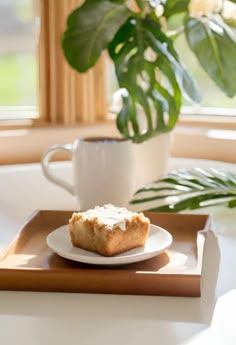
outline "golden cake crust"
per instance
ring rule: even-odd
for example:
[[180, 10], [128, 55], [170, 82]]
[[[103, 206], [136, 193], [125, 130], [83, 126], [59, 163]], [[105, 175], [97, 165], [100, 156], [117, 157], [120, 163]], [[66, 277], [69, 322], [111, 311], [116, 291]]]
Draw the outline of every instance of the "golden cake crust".
[[150, 222], [148, 218], [143, 215], [143, 213], [136, 213], [129, 211], [125, 208], [119, 208], [109, 204], [89, 210], [85, 212], [73, 213], [73, 214], [69, 222], [69, 228], [71, 241], [74, 246], [97, 253], [104, 256], [112, 256], [126, 251], [130, 249], [142, 246], [145, 244], [148, 235]]

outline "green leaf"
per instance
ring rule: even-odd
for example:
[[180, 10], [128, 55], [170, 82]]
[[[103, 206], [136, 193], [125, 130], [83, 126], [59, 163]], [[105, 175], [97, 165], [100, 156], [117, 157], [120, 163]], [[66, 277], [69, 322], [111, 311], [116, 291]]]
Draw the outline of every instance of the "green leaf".
[[[232, 172], [222, 169], [211, 168], [207, 169], [194, 168], [192, 169], [181, 169], [171, 172], [165, 176], [154, 182], [146, 187], [140, 189], [135, 193], [134, 198], [129, 202], [132, 204], [143, 204], [143, 211], [174, 212], [179, 212], [185, 210], [191, 210], [213, 205], [226, 204], [230, 207], [236, 207], [236, 174]], [[145, 203], [152, 202], [153, 207], [149, 208], [145, 207]]]
[[121, 110], [117, 116], [116, 121], [117, 126], [118, 130], [122, 133], [124, 137], [129, 138], [130, 136], [128, 125], [129, 120], [129, 116], [126, 115], [129, 114], [134, 113], [135, 110], [133, 105], [132, 101], [129, 96], [128, 93], [126, 93], [122, 95], [123, 105], [122, 109]]
[[[148, 187], [146, 188], [142, 188], [135, 192], [135, 195], [145, 192], [152, 192], [169, 191], [174, 191], [179, 190], [183, 191], [183, 189], [181, 188], [178, 187], [180, 186], [177, 186], [173, 187], [163, 187], [157, 188], [153, 187], [149, 188]], [[184, 190], [186, 190], [185, 187]], [[189, 190], [189, 188], [186, 189]]]
[[172, 185], [177, 186], [179, 185], [184, 187], [198, 190], [202, 190], [205, 187], [209, 187], [209, 185], [203, 184], [202, 181], [197, 181], [196, 183], [196, 179], [190, 178], [185, 178], [180, 176], [181, 172], [178, 172], [179, 175], [177, 179], [175, 174], [170, 174], [165, 177], [161, 178], [159, 181], [155, 181], [158, 183], [159, 182], [163, 182]]
[[[152, 212], [180, 212], [186, 210], [193, 210], [208, 206], [213, 206], [221, 204], [225, 204], [227, 200], [224, 194], [220, 195], [207, 194], [206, 196], [202, 195], [193, 197], [191, 198], [191, 202], [190, 204], [189, 199], [178, 202], [178, 203], [167, 205], [155, 207], [145, 211]], [[202, 204], [205, 202], [205, 205]]]
[[[119, 123], [125, 124], [124, 128], [120, 124], [119, 129], [125, 129], [123, 135], [127, 135], [127, 128], [132, 127], [133, 133], [129, 131], [131, 139], [135, 142], [141, 142], [158, 134], [169, 131], [174, 127], [178, 119], [182, 102], [182, 92], [188, 94], [191, 99], [197, 102], [201, 99], [195, 84], [190, 76], [181, 63], [172, 42], [161, 30], [160, 25], [149, 16], [143, 17], [133, 14], [125, 24], [121, 26], [108, 47], [110, 56], [114, 63], [120, 88], [126, 89], [129, 96], [132, 100], [127, 103], [123, 103], [123, 108], [120, 113]], [[141, 129], [137, 120], [137, 114], [141, 108], [144, 113], [146, 118], [146, 126], [145, 130]], [[151, 58], [147, 55], [147, 51], [153, 54]]]
[[96, 63], [102, 51], [108, 47], [118, 29], [124, 24], [132, 12], [126, 7], [126, 5], [119, 1], [98, 0], [87, 0], [82, 6], [73, 11], [68, 18], [66, 30], [62, 36], [61, 41], [64, 54], [70, 65], [78, 71], [81, 72], [85, 72]]
[[155, 195], [157, 196], [153, 196], [140, 199], [136, 199], [131, 201], [130, 204], [139, 204], [141, 202], [143, 203], [152, 201], [157, 200], [163, 199], [169, 196], [167, 195]]
[[201, 95], [196, 84], [196, 83], [180, 61], [178, 54], [173, 45], [173, 42], [162, 32], [158, 28], [155, 22], [151, 21], [148, 17], [148, 19], [144, 21], [144, 26], [147, 30], [146, 34], [149, 38], [149, 43], [152, 48], [159, 54], [168, 61], [172, 69], [176, 75], [176, 78], [181, 89], [186, 96], [192, 101], [197, 103], [201, 103]]
[[236, 199], [229, 201], [228, 205], [231, 209], [232, 208], [236, 207]]
[[[169, 113], [168, 126], [170, 129], [174, 128], [179, 116], [180, 109], [182, 102], [182, 94], [175, 74], [173, 70], [162, 55], [159, 55], [158, 60], [158, 67], [167, 78], [172, 88], [173, 93], [172, 97], [168, 97], [168, 95], [166, 95], [167, 101], [168, 99], [169, 109]], [[163, 91], [162, 94], [163, 96]]]
[[[159, 84], [156, 74], [156, 70], [159, 61], [153, 62], [148, 61], [145, 56], [145, 51], [149, 46], [149, 42], [146, 35], [146, 31], [143, 27], [143, 20], [138, 17], [133, 17], [128, 20], [118, 31], [109, 46], [109, 53], [115, 65], [116, 73], [120, 87], [126, 89], [130, 99], [128, 103], [123, 103], [123, 108], [119, 115], [119, 123], [125, 123], [126, 127], [119, 126], [119, 129], [126, 129], [127, 136], [127, 129], [132, 125], [133, 133], [130, 132], [130, 137], [135, 142], [141, 142], [151, 137], [161, 131], [166, 131], [170, 130], [172, 125], [179, 114], [179, 105], [181, 98], [174, 99], [173, 95], [169, 94], [167, 90]], [[143, 109], [145, 114], [147, 127], [145, 132], [140, 130], [137, 118], [138, 107]], [[168, 69], [163, 61], [163, 66], [162, 70], [166, 77], [171, 76], [170, 84], [174, 85], [175, 89], [174, 95], [177, 87], [173, 77], [169, 72], [167, 74]], [[164, 101], [167, 106], [168, 113], [171, 119], [166, 125], [164, 122], [163, 105]], [[151, 110], [152, 108], [156, 109], [157, 117], [157, 127], [154, 128], [153, 118]], [[153, 95], [153, 90], [156, 90], [157, 94]], [[135, 105], [135, 112], [133, 108]]]
[[135, 0], [135, 1], [137, 5], [140, 9], [140, 10], [144, 10], [146, 4], [145, 3], [143, 0]]
[[189, 5], [190, 0], [167, 0], [165, 3], [165, 7], [164, 16], [167, 18], [171, 17], [170, 16], [178, 14], [178, 13], [187, 12], [188, 8], [188, 3]]
[[236, 93], [236, 41], [235, 36], [232, 31], [228, 26], [218, 19], [206, 19], [200, 20], [193, 18], [187, 18], [185, 26], [185, 31], [188, 43], [193, 52], [194, 52], [202, 67], [221, 89], [224, 92], [230, 97], [233, 97]]
[[[132, 88], [128, 86], [127, 92], [128, 92], [130, 100], [130, 105], [131, 105], [128, 110], [130, 123], [131, 123], [134, 134], [134, 137], [139, 135], [140, 131], [139, 130], [139, 123], [138, 125], [136, 110], [135, 105], [135, 101], [137, 101], [138, 97], [138, 96], [136, 97], [134, 93], [134, 89], [133, 91]], [[141, 90], [140, 92], [142, 92]]]

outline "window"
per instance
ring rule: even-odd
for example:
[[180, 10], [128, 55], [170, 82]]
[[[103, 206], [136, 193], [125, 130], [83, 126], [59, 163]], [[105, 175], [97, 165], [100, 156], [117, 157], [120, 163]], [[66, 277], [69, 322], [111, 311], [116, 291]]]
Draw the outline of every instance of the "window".
[[[201, 91], [202, 97], [202, 104], [193, 106], [195, 105], [190, 104], [186, 101], [183, 102], [182, 113], [186, 122], [190, 119], [197, 123], [201, 123], [205, 121], [208, 123], [216, 123], [217, 127], [220, 122], [224, 127], [224, 122], [228, 123], [232, 121], [234, 123], [236, 120], [236, 97], [232, 98], [227, 97], [216, 85], [210, 78], [202, 68], [194, 54], [191, 51], [186, 41], [184, 33], [182, 33], [177, 38], [175, 42], [175, 46], [180, 55], [183, 62], [196, 81]], [[179, 26], [178, 22], [182, 15], [173, 17], [169, 24], [173, 29]], [[221, 116], [225, 117], [220, 119]]]
[[[35, 118], [40, 117], [41, 123], [48, 123], [70, 125], [80, 122], [92, 123], [96, 120], [105, 120], [108, 104], [111, 100], [111, 95], [107, 101], [106, 66], [109, 62], [105, 55], [96, 67], [85, 75], [80, 75], [69, 67], [62, 54], [60, 43], [60, 38], [65, 26], [67, 15], [82, 1], [46, 0], [0, 0], [0, 19], [1, 23], [0, 54], [0, 72], [1, 76], [0, 91], [0, 119], [6, 118], [10, 119], [15, 118], [17, 113], [18, 118], [26, 117]], [[236, 99], [229, 99], [220, 91], [199, 66], [196, 58], [186, 46], [183, 34], [177, 40], [177, 46], [186, 65], [192, 72], [202, 91], [203, 97], [203, 102], [201, 106], [194, 107], [185, 103], [183, 109], [185, 114], [199, 113], [204, 114], [226, 114], [235, 115]], [[109, 88], [113, 93], [116, 83], [112, 66], [110, 73], [113, 79]], [[38, 62], [40, 67], [38, 74]]]
[[[28, 29], [28, 37], [24, 31], [20, 32], [16, 30], [19, 34], [16, 46], [23, 46], [22, 41], [29, 39], [31, 48], [30, 55], [33, 61], [33, 67], [29, 69], [29, 60], [25, 59], [24, 64], [27, 68], [24, 72], [23, 63], [19, 51], [15, 52], [16, 60], [20, 59], [21, 63], [19, 70], [22, 77], [20, 87], [16, 72], [12, 73], [14, 80], [14, 85], [18, 85], [19, 95], [23, 88], [22, 85], [31, 83], [27, 93], [28, 97], [24, 97], [19, 101], [14, 101], [14, 96], [8, 100], [0, 99], [0, 109], [2, 115], [0, 119], [0, 164], [35, 162], [40, 161], [43, 151], [53, 144], [72, 141], [80, 135], [97, 135], [117, 133], [114, 122], [104, 125], [107, 113], [107, 58], [103, 55], [95, 68], [86, 74], [81, 75], [70, 68], [63, 55], [60, 45], [60, 37], [65, 28], [67, 15], [83, 1], [77, 0], [70, 1], [64, 0], [0, 0], [0, 12], [2, 16], [2, 9], [13, 12], [15, 17], [17, 13], [22, 16], [32, 29]], [[4, 42], [6, 46], [7, 36], [0, 35], [1, 39], [0, 43]], [[0, 50], [0, 61], [3, 54], [7, 57], [9, 63], [6, 47], [2, 54]], [[5, 92], [4, 82], [0, 79], [0, 88]], [[34, 70], [31, 78], [29, 74], [29, 70]], [[12, 83], [10, 89], [12, 92]]]
[[1, 77], [0, 88], [0, 119], [11, 119], [24, 116], [33, 118], [37, 117], [37, 113], [38, 104], [37, 93], [38, 77], [37, 68], [36, 45], [37, 41], [36, 36], [37, 27], [34, 14], [35, 9], [31, 0], [0, 0], [0, 73]]
[[31, 119], [38, 119], [36, 124], [71, 125], [79, 123], [92, 123], [105, 118], [107, 110], [105, 65], [107, 60], [103, 56], [94, 69], [85, 74], [80, 75], [69, 67], [62, 53], [60, 42], [60, 37], [65, 27], [66, 17], [77, 5], [80, 1], [49, 0], [0, 0], [0, 34], [0, 72], [1, 76], [0, 91], [0, 120], [9, 120], [26, 118]]
[[183, 108], [184, 112], [189, 114], [193, 113], [201, 115], [207, 114], [208, 115], [225, 115], [236, 116], [236, 97], [230, 98], [225, 95], [215, 84], [209, 77], [204, 70], [200, 67], [199, 63], [196, 58], [187, 45], [184, 35], [177, 37], [176, 43], [176, 47], [180, 54], [185, 65], [192, 75], [196, 81], [201, 91], [202, 95], [202, 101], [201, 105], [193, 106], [185, 102]]
[[[39, 161], [43, 152], [49, 145], [62, 142], [71, 141], [79, 135], [117, 133], [114, 121], [107, 121], [108, 107], [110, 100], [109, 91], [113, 86], [106, 81], [111, 80], [108, 74], [114, 75], [113, 66], [110, 65], [109, 58], [104, 54], [94, 69], [85, 74], [80, 74], [70, 68], [63, 55], [60, 45], [60, 36], [64, 31], [67, 15], [84, 0], [0, 0], [0, 76], [0, 128], [5, 130], [0, 130], [0, 164]], [[217, 125], [216, 117], [208, 119], [207, 126], [221, 128], [232, 128], [232, 118], [236, 121], [236, 116], [230, 118], [229, 124], [225, 118]], [[227, 98], [216, 105], [236, 109], [236, 102]], [[28, 119], [27, 122], [17, 122], [17, 127], [13, 127], [11, 121], [4, 122], [3, 119]], [[211, 98], [208, 93], [203, 105], [209, 107], [216, 104], [209, 102]], [[182, 149], [186, 149], [184, 142], [180, 150], [174, 151], [174, 154], [179, 156], [183, 155]], [[195, 116], [197, 125], [202, 124], [208, 118], [204, 116], [200, 120]], [[185, 54], [185, 63], [195, 66], [196, 62], [192, 63], [189, 57]], [[193, 124], [187, 119], [182, 119], [180, 123], [188, 126]], [[199, 73], [197, 69], [192, 72], [198, 78]], [[215, 108], [211, 108], [211, 114], [217, 114]], [[191, 151], [188, 146], [188, 155], [191, 156]], [[210, 87], [212, 91], [212, 85], [207, 76]], [[234, 110], [230, 110], [234, 116]], [[205, 80], [202, 85], [206, 85]], [[195, 113], [199, 109], [194, 109]]]

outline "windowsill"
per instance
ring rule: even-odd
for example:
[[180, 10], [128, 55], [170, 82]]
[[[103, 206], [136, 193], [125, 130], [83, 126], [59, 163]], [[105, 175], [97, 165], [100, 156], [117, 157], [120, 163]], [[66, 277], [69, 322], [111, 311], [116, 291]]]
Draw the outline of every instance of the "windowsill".
[[182, 114], [179, 119], [179, 123], [181, 126], [202, 127], [206, 128], [223, 129], [236, 130], [236, 116], [222, 115], [198, 114]]
[[[74, 141], [77, 137], [86, 136], [99, 135], [120, 136], [113, 122], [106, 122], [101, 124], [91, 125], [84, 125], [77, 127], [58, 127], [54, 128], [48, 127], [39, 127], [24, 129], [12, 129], [0, 131], [0, 164], [28, 163], [29, 162], [39, 162], [44, 151], [50, 146], [54, 144], [64, 143]], [[174, 138], [171, 153], [172, 157], [199, 158], [208, 159], [236, 163], [236, 130], [228, 129], [220, 129], [217, 127], [211, 128], [208, 126], [202, 126], [182, 124], [182, 120], [179, 125], [174, 129]], [[56, 157], [58, 159], [67, 159], [61, 155]]]
[[[76, 138], [85, 136], [112, 135], [119, 135], [119, 134], [114, 124], [108, 123], [103, 123], [95, 125], [82, 125], [78, 127], [39, 127], [20, 129], [11, 129], [0, 131], [0, 164], [11, 164], [20, 163], [39, 162], [44, 151], [52, 145], [70, 142], [73, 142]], [[65, 155], [57, 155], [56, 159], [66, 159]]]
[[236, 130], [226, 129], [210, 128], [198, 127], [194, 126], [188, 127], [179, 125], [181, 126], [177, 126], [174, 132], [174, 142], [172, 148], [172, 157], [197, 158], [206, 159], [236, 163], [236, 158], [235, 154], [236, 150]]

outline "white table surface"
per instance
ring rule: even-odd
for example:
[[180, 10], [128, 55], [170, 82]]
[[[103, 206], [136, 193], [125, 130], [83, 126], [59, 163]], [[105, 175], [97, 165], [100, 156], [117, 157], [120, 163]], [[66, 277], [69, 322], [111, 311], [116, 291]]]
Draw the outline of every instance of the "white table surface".
[[[83, 345], [94, 344], [112, 345], [125, 344], [156, 344], [165, 345], [202, 344], [227, 345], [236, 344], [236, 213], [236, 209], [232, 210], [219, 207], [203, 211], [213, 213], [213, 233], [205, 244], [209, 247], [203, 263], [202, 288], [202, 298], [113, 295], [29, 292], [0, 291], [0, 345], [6, 345], [79, 344]], [[29, 215], [36, 209], [60, 209], [69, 210], [78, 208], [76, 199], [62, 189], [47, 181], [43, 175], [39, 164], [0, 166], [0, 252], [4, 251], [6, 247], [13, 239]], [[235, 165], [209, 161], [182, 159], [171, 159], [168, 169], [183, 167], [197, 167], [221, 166], [236, 171]], [[69, 163], [58, 163], [54, 168], [56, 172], [69, 179], [71, 175]]]

